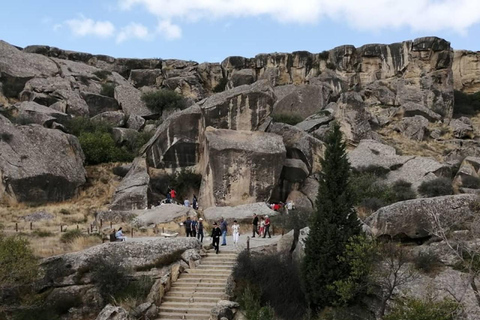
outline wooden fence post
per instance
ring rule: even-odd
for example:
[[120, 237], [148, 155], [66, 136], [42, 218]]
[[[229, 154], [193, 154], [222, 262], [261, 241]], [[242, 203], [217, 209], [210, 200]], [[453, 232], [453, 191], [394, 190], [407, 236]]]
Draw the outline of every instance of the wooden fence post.
[[18, 232], [18, 223], [16, 223], [15, 226], [15, 231]]
[[100, 219], [100, 228], [104, 227], [103, 226], [103, 219]]
[[62, 234], [63, 230], [63, 225], [60, 225], [60, 231]]
[[30, 230], [33, 230], [33, 222], [30, 222]]
[[251, 250], [250, 249], [250, 238], [251, 237], [247, 236], [247, 251]]

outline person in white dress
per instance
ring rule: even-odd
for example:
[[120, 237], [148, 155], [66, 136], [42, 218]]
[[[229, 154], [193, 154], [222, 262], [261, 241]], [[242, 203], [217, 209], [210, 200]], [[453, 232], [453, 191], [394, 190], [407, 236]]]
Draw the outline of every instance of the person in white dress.
[[233, 238], [234, 244], [238, 244], [239, 237], [240, 233], [240, 227], [236, 220], [234, 220], [234, 223], [232, 227], [233, 233]]

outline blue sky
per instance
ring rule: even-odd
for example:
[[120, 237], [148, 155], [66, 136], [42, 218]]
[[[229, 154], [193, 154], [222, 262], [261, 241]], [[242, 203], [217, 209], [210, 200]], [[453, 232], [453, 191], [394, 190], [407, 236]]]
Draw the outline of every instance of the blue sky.
[[259, 0], [49, 0], [17, 0], [4, 3], [0, 12], [0, 39], [21, 47], [33, 44], [43, 44], [71, 50], [122, 57], [157, 58], [173, 58], [198, 61], [221, 62], [225, 57], [233, 55], [252, 57], [259, 53], [280, 52], [290, 52], [300, 50], [319, 52], [344, 44], [359, 46], [369, 43], [390, 43], [433, 35], [447, 39], [455, 49], [480, 50], [480, 0]]

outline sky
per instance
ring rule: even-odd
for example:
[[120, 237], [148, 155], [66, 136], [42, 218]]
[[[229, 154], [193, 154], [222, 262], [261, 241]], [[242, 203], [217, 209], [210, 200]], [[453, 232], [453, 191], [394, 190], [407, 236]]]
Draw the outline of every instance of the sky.
[[47, 0], [2, 0], [2, 9], [0, 13], [0, 39], [17, 46], [46, 45], [69, 50], [109, 55], [114, 57], [180, 59], [201, 62], [220, 62], [228, 56], [253, 57], [259, 53], [288, 52], [304, 50], [316, 53], [346, 44], [358, 46], [373, 43], [392, 43], [427, 36], [438, 36], [451, 42], [453, 48], [480, 51], [480, 0]]

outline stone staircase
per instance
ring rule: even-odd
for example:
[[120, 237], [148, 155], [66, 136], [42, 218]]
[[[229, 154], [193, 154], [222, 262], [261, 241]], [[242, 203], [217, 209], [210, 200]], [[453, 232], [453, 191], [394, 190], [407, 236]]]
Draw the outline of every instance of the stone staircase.
[[227, 281], [233, 270], [233, 266], [236, 264], [237, 253], [233, 252], [221, 252], [217, 255], [214, 251], [209, 251], [205, 257], [201, 260], [201, 264], [197, 268], [188, 270], [188, 272], [182, 273], [177, 281], [173, 283], [171, 289], [165, 295], [162, 303], [159, 309], [159, 315], [157, 320], [174, 320], [182, 319], [189, 320], [193, 319], [198, 320], [209, 320], [211, 309], [215, 306], [218, 301], [222, 299], [225, 293]]

